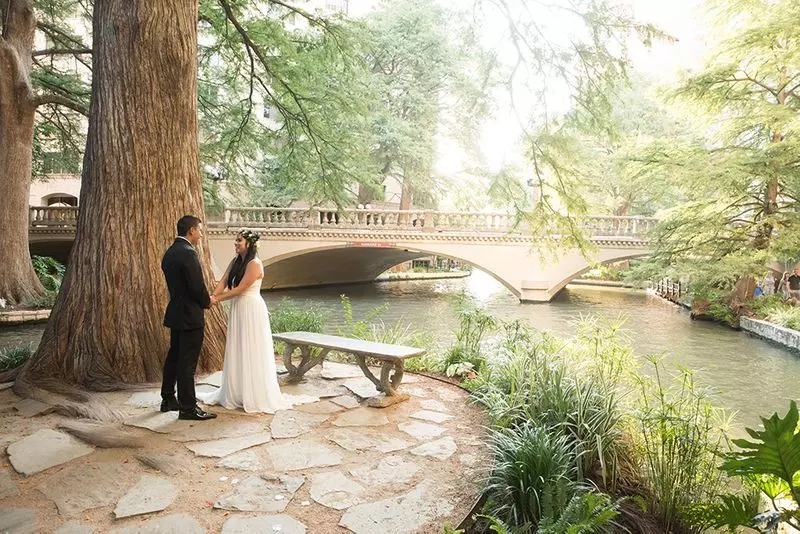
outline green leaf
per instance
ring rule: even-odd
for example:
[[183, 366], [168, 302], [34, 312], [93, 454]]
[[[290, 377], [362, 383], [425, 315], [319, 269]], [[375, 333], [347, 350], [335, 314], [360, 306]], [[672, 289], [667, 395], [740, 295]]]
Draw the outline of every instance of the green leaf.
[[788, 412], [784, 418], [780, 418], [776, 412], [768, 419], [762, 418], [764, 430], [758, 431], [746, 429], [748, 433], [756, 441], [749, 441], [744, 439], [734, 440], [734, 444], [738, 446], [743, 450], [728, 456], [722, 467], [728, 474], [746, 476], [755, 474], [774, 475], [792, 486], [796, 475], [800, 470], [800, 434], [797, 430], [798, 422], [798, 410], [796, 402], [792, 401]]

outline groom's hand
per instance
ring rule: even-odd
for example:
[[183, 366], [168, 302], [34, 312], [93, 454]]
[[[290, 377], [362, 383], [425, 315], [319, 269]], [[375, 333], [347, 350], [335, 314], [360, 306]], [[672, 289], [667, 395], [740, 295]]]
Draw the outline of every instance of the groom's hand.
[[214, 306], [218, 304], [219, 302], [219, 301], [217, 297], [212, 295], [210, 298], [210, 306]]

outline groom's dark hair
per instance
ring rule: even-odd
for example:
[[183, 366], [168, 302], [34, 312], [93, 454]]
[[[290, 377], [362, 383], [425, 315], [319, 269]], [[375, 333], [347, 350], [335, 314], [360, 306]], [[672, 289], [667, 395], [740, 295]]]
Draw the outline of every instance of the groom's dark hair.
[[195, 227], [202, 222], [201, 219], [192, 215], [185, 215], [179, 219], [177, 223], [177, 235], [185, 237], [188, 233], [190, 229]]

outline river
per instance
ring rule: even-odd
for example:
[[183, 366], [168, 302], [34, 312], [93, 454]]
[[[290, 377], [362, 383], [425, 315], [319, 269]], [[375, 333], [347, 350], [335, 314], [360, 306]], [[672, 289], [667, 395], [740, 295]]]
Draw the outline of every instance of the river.
[[[327, 331], [334, 333], [343, 322], [339, 295], [346, 294], [350, 297], [356, 319], [381, 306], [387, 306], [380, 318], [389, 325], [401, 320], [434, 334], [441, 343], [448, 343], [458, 322], [455, 313], [457, 301], [465, 295], [484, 305], [492, 313], [503, 319], [524, 319], [537, 328], [550, 330], [556, 334], [568, 336], [574, 332], [576, 320], [587, 314], [600, 314], [609, 318], [626, 317], [625, 330], [638, 356], [663, 353], [665, 364], [670, 371], [680, 366], [695, 370], [698, 383], [713, 387], [721, 404], [737, 412], [734, 434], [741, 434], [743, 426], [759, 425], [758, 416], [787, 411], [789, 399], [800, 399], [800, 355], [772, 344], [713, 323], [692, 321], [686, 311], [647, 294], [643, 291], [579, 286], [568, 286], [549, 304], [522, 304], [501, 285], [484, 273], [476, 270], [470, 277], [462, 279], [407, 281], [275, 291], [262, 294], [270, 307], [286, 299], [300, 304], [311, 303], [326, 316]], [[21, 343], [37, 344], [44, 326], [0, 328], [0, 347]]]

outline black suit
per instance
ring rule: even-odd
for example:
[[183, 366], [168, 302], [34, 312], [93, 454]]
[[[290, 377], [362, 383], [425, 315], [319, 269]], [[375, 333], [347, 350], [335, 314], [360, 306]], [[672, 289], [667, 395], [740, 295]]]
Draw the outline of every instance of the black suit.
[[162, 267], [168, 288], [170, 297], [163, 324], [171, 330], [170, 347], [164, 366], [161, 396], [165, 401], [174, 398], [176, 382], [178, 402], [181, 410], [194, 411], [196, 404], [194, 381], [194, 376], [204, 336], [204, 308], [210, 308], [210, 297], [203, 281], [202, 269], [197, 252], [188, 241], [182, 238], [177, 238], [162, 258]]

